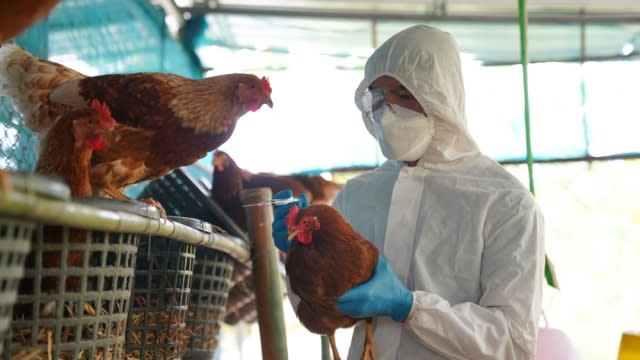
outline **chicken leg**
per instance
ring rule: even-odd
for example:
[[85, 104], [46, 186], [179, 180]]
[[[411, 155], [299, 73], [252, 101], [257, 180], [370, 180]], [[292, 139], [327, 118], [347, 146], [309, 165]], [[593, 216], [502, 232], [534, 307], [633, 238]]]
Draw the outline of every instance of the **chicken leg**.
[[[132, 199], [119, 190], [109, 188], [105, 188], [101, 191], [106, 195], [115, 199], [129, 201], [136, 201]], [[164, 208], [161, 203], [154, 199], [150, 197], [145, 199], [137, 200], [139, 201], [157, 208], [159, 212], [160, 217], [164, 220], [168, 219], [167, 218], [166, 212]]]
[[375, 348], [373, 344], [372, 323], [372, 318], [366, 318], [366, 323], [365, 330], [366, 330], [364, 346], [362, 355], [361, 360], [376, 360]]
[[330, 333], [332, 334], [328, 334], [327, 336], [329, 340], [332, 352], [332, 356], [333, 360], [341, 360], [340, 355], [339, 355], [335, 341], [335, 333]]

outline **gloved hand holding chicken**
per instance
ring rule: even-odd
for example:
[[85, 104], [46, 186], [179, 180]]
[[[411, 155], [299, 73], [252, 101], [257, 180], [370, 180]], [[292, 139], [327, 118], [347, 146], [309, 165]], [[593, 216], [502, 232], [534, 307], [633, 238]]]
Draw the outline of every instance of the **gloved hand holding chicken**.
[[[297, 202], [293, 202], [285, 205], [280, 205], [274, 206], [274, 220], [272, 226], [272, 234], [275, 245], [280, 251], [287, 252], [291, 241], [288, 238], [288, 229], [286, 223], [286, 219], [292, 206], [297, 205], [300, 209], [308, 207], [308, 200], [304, 194], [300, 194]], [[273, 197], [274, 200], [279, 200], [288, 199], [293, 197], [293, 190], [288, 189], [277, 192]]]
[[413, 293], [401, 284], [401, 283], [391, 267], [382, 256], [380, 256], [372, 278], [368, 281], [351, 289], [341, 296], [337, 298], [337, 306], [340, 311], [350, 316], [357, 318], [384, 316], [389, 316], [395, 321], [402, 321], [407, 318], [411, 310], [413, 303]]

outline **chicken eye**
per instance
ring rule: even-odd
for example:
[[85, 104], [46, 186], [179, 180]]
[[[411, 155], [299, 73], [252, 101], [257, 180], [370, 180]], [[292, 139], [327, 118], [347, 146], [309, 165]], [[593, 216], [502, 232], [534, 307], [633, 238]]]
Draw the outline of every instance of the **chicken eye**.
[[252, 84], [251, 87], [252, 90], [255, 90], [256, 88], [256, 84]]

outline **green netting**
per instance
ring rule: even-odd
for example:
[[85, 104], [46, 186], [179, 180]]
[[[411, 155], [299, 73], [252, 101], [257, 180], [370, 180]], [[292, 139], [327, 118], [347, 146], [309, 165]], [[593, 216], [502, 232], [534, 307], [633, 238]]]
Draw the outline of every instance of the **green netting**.
[[[36, 154], [37, 140], [33, 133], [21, 125], [21, 116], [14, 110], [12, 101], [8, 98], [0, 96], [0, 169], [22, 170], [27, 171], [31, 169], [35, 163], [36, 159]], [[16, 39], [16, 43], [20, 46], [28, 50], [34, 55], [47, 58], [47, 21], [45, 20], [28, 29], [21, 36]]]
[[[35, 25], [19, 36], [16, 41], [19, 45], [35, 55], [62, 63], [88, 75], [149, 71], [170, 72], [193, 78], [202, 78], [202, 72], [198, 64], [194, 62], [191, 51], [183, 47], [181, 43], [171, 37], [165, 24], [165, 15], [163, 11], [149, 4], [148, 0], [64, 0], [49, 14], [48, 18]], [[21, 126], [21, 116], [14, 111], [12, 101], [0, 96], [0, 169], [31, 170], [35, 162], [37, 142], [32, 133]]]

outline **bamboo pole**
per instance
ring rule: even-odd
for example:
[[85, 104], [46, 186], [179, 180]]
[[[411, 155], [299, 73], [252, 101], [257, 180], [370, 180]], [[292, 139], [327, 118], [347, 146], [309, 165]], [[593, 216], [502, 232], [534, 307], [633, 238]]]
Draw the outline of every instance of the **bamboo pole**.
[[[255, 287], [257, 314], [260, 333], [263, 360], [286, 360], [288, 357], [282, 300], [281, 279], [277, 249], [274, 245], [271, 232], [273, 217], [271, 206], [251, 206], [245, 208], [249, 238], [253, 244], [253, 270]], [[244, 189], [240, 194], [242, 204], [252, 204], [270, 200], [272, 194], [269, 188]]]

